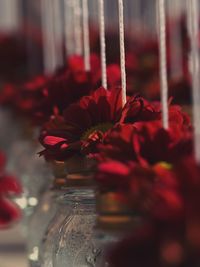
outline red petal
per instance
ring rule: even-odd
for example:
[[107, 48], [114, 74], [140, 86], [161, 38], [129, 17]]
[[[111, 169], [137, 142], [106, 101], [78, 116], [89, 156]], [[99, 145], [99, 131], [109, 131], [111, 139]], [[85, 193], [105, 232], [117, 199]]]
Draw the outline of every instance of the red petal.
[[111, 161], [109, 162], [108, 162], [100, 164], [99, 169], [99, 171], [104, 172], [110, 173], [114, 174], [112, 173], [117, 173], [117, 175], [121, 175], [125, 176], [129, 174], [129, 169], [125, 164], [115, 161]]
[[3, 198], [0, 198], [0, 228], [4, 228], [10, 226], [8, 225], [15, 221], [19, 219], [21, 215], [21, 213], [19, 209], [15, 204], [8, 200]]
[[4, 154], [0, 152], [0, 170], [3, 170], [5, 166], [6, 162], [6, 158]]
[[6, 175], [1, 178], [0, 179], [0, 194], [4, 194], [4, 195], [13, 193], [16, 194], [20, 194], [22, 192], [22, 188], [18, 180], [11, 176], [6, 176]]
[[53, 146], [61, 142], [66, 141], [66, 139], [60, 137], [52, 136], [46, 136], [44, 139], [44, 144], [48, 145]]

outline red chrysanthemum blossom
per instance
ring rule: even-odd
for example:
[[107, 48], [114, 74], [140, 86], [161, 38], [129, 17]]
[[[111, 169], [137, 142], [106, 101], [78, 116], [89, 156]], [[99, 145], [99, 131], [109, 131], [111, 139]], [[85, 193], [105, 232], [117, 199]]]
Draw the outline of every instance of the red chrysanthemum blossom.
[[145, 223], [147, 224], [139, 226], [140, 228], [130, 234], [130, 231], [127, 237], [112, 248], [107, 257], [107, 262], [109, 262], [109, 266], [116, 267], [123, 267], [124, 265], [128, 267], [137, 266], [139, 267], [144, 266], [170, 266], [183, 267], [198, 266], [199, 262], [200, 244], [200, 209], [199, 204], [200, 198], [199, 194], [200, 190], [200, 166], [195, 160], [193, 155], [190, 156], [183, 159], [177, 163], [174, 170], [174, 174], [179, 185], [179, 191], [181, 195], [183, 206], [183, 211], [182, 215], [178, 221], [162, 221], [154, 220], [149, 222], [147, 217]]
[[19, 219], [21, 214], [19, 208], [8, 198], [19, 194], [23, 191], [22, 190], [21, 186], [15, 177], [8, 175], [4, 172], [5, 160], [5, 158], [2, 153], [0, 156], [0, 228], [4, 228], [7, 227], [13, 222]]
[[6, 162], [6, 158], [4, 154], [1, 152], [0, 153], [0, 173], [4, 170]]
[[183, 201], [180, 192], [180, 187], [177, 179], [170, 165], [166, 163], [161, 163], [151, 166], [143, 166], [134, 162], [123, 163], [116, 161], [109, 161], [99, 164], [95, 178], [97, 182], [99, 190], [105, 192], [105, 191], [118, 193], [119, 197], [124, 201], [126, 201], [129, 206], [133, 211], [152, 219], [169, 220], [175, 220], [181, 216], [183, 211]]
[[186, 105], [191, 104], [191, 80], [190, 76], [189, 71], [186, 73], [184, 73], [184, 77], [171, 80], [169, 84], [169, 96], [172, 96], [175, 102], [177, 103], [188, 104]]
[[[82, 96], [87, 95], [93, 90], [95, 89], [95, 84], [99, 82], [100, 78], [99, 71], [100, 67], [100, 63], [99, 58], [95, 55], [91, 55], [91, 72], [86, 72], [84, 68], [84, 62], [82, 57], [78, 56], [74, 56], [69, 58], [67, 63], [67, 67], [57, 71], [54, 75], [50, 76], [39, 76], [17, 88], [15, 88], [17, 93], [16, 93], [14, 101], [14, 105], [17, 111], [23, 115], [28, 117], [38, 124], [40, 124], [48, 120], [51, 114], [54, 114], [55, 110], [58, 110], [55, 112], [62, 112], [68, 105], [81, 98]], [[5, 92], [6, 95], [6, 89]]]
[[[26, 23], [24, 23], [24, 27], [15, 33], [5, 32], [0, 32], [0, 77], [1, 81], [8, 82], [21, 82], [25, 80], [31, 76], [42, 71], [42, 43], [41, 32], [36, 28], [32, 25], [26, 21]], [[27, 49], [27, 43], [31, 43], [31, 47], [34, 52], [34, 57], [38, 59], [31, 63], [33, 63], [31, 67], [31, 73], [28, 65], [30, 58], [29, 49]]]
[[[60, 113], [72, 103], [78, 100], [82, 97], [89, 94], [93, 91], [97, 89], [101, 81], [100, 61], [98, 55], [92, 54], [90, 58], [91, 64], [91, 71], [85, 71], [84, 61], [81, 56], [73, 56], [68, 59], [66, 67], [57, 71], [54, 75], [48, 76], [39, 76], [19, 86], [9, 84], [4, 87], [0, 99], [0, 103], [11, 106], [12, 107], [23, 116], [27, 117], [35, 123], [40, 125], [49, 119], [50, 115]], [[118, 86], [120, 81], [120, 68], [116, 65], [110, 65], [107, 67], [108, 81], [108, 87]]]
[[121, 101], [121, 90], [113, 90], [109, 91], [103, 88], [99, 88], [99, 89], [89, 96], [85, 96], [78, 102], [70, 105], [64, 112], [64, 116], [60, 117], [56, 116], [45, 125], [41, 133], [40, 140], [45, 149], [46, 150], [41, 153], [50, 158], [62, 159], [75, 153], [80, 153], [83, 145], [84, 145], [94, 132], [100, 132], [104, 133], [113, 126], [115, 122], [119, 121], [122, 108]]
[[185, 225], [179, 222], [175, 223], [168, 223], [146, 222], [146, 224], [141, 226], [137, 229], [132, 231], [122, 240], [117, 243], [108, 251], [107, 257], [107, 262], [110, 267], [134, 267], [147, 267], [145, 266], [154, 267], [156, 266], [161, 267], [167, 266], [182, 267], [198, 266], [199, 260], [198, 254], [195, 254], [195, 251], [188, 247], [185, 238]]
[[195, 159], [193, 155], [191, 155], [179, 161], [176, 165], [176, 174], [178, 178], [181, 185], [182, 194], [184, 199], [185, 215], [186, 224], [187, 228], [187, 236], [191, 245], [196, 248], [200, 253], [200, 230], [199, 232], [200, 226], [200, 204], [199, 206], [200, 198], [200, 166]]
[[107, 158], [116, 159], [122, 161], [134, 160], [143, 164], [153, 164], [160, 161], [173, 162], [182, 157], [191, 153], [192, 149], [192, 137], [191, 126], [189, 118], [186, 114], [182, 112], [179, 106], [171, 106], [169, 110], [169, 130], [163, 129], [161, 120], [156, 120], [148, 122], [138, 122], [132, 125], [130, 124], [125, 125], [121, 124], [110, 130], [104, 139], [103, 144], [100, 144], [101, 155], [102, 159]]
[[0, 105], [7, 106], [11, 107], [14, 106], [15, 101], [17, 94], [16, 86], [10, 83], [5, 84], [1, 89], [0, 94]]
[[75, 153], [83, 152], [87, 154], [97, 152], [97, 144], [99, 144], [107, 131], [117, 123], [134, 123], [138, 121], [153, 120], [160, 117], [160, 110], [158, 110], [157, 106], [153, 106], [142, 98], [138, 96], [130, 98], [124, 108], [122, 108], [121, 95], [121, 89], [113, 89], [109, 91], [103, 88], [100, 88], [89, 96], [83, 97], [80, 101], [69, 106], [64, 112], [63, 118], [59, 118], [59, 122], [57, 122], [57, 117], [55, 117], [48, 123], [44, 127], [40, 136], [40, 140], [45, 149], [42, 153], [43, 154], [48, 157], [56, 159], [63, 159]]
[[4, 228], [9, 226], [12, 223], [20, 218], [21, 214], [20, 210], [19, 209], [14, 202], [9, 199], [9, 197], [13, 195], [17, 195], [21, 193], [21, 188], [19, 184], [15, 178], [10, 176], [0, 176], [0, 228]]

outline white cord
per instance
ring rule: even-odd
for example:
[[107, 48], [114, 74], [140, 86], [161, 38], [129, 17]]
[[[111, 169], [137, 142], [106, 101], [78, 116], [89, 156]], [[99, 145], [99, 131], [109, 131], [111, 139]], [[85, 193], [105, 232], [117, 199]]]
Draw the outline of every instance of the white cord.
[[125, 44], [124, 27], [124, 16], [123, 12], [124, 12], [123, 0], [118, 0], [119, 16], [119, 28], [120, 46], [120, 61], [121, 73], [121, 77], [122, 95], [122, 105], [124, 106], [126, 103], [126, 75], [125, 58]]
[[177, 18], [180, 18], [183, 11], [181, 8], [180, 3], [181, 5], [180, 1], [177, 0], [173, 2], [168, 1], [168, 11], [173, 22], [172, 28], [171, 26], [170, 29], [169, 33], [170, 51], [170, 79], [176, 79], [182, 77], [183, 73], [183, 72], [182, 65], [183, 67], [182, 57], [183, 53], [182, 48], [181, 31], [181, 27], [180, 23], [177, 23]]
[[75, 52], [74, 46], [75, 48], [74, 41], [74, 26], [73, 21], [74, 23], [72, 12], [73, 14], [72, 9], [73, 6], [72, 1], [74, 0], [64, 0], [64, 26], [65, 44], [65, 49], [66, 53], [68, 56], [74, 54]]
[[85, 69], [86, 71], [90, 71], [91, 68], [90, 63], [90, 47], [89, 30], [89, 15], [88, 4], [88, 0], [82, 0], [83, 19], [83, 37], [84, 55], [84, 61]]
[[43, 41], [43, 46], [44, 66], [44, 71], [46, 75], [50, 74], [54, 72], [56, 68], [56, 53], [54, 33], [53, 18], [53, 13], [52, 4], [51, 0], [42, 0], [41, 3], [41, 8], [42, 12], [41, 13], [42, 21]]
[[0, 0], [0, 31], [10, 32], [17, 31], [18, 31], [20, 26], [21, 20], [20, 7], [21, 9], [21, 2], [18, 0], [12, 1], [14, 0]]
[[74, 31], [75, 49], [75, 54], [80, 55], [82, 55], [82, 37], [81, 20], [81, 9], [80, 0], [73, 0], [73, 13], [74, 27]]
[[190, 19], [190, 28], [188, 29], [190, 38], [191, 46], [191, 58], [190, 56], [191, 62], [192, 82], [193, 110], [193, 114], [194, 134], [194, 143], [195, 157], [197, 162], [200, 163], [200, 67], [199, 48], [198, 43], [199, 45], [199, 17], [198, 12], [199, 14], [199, 9], [198, 0], [188, 0], [188, 16]]
[[61, 1], [59, 0], [53, 0], [52, 5], [53, 3], [54, 20], [53, 18], [54, 26], [55, 43], [56, 49], [56, 63], [57, 67], [63, 66], [64, 60], [62, 47], [63, 43], [63, 33], [62, 22], [61, 5]]
[[160, 71], [160, 75], [161, 93], [162, 113], [162, 118], [163, 126], [166, 130], [168, 127], [169, 121], [168, 108], [168, 89], [167, 72], [167, 68], [166, 49], [166, 22], [165, 5], [165, 1], [163, 0], [157, 0], [158, 6], [158, 21], [159, 37], [158, 35], [159, 41], [159, 51]]
[[105, 32], [105, 22], [104, 5], [104, 0], [98, 0], [99, 10], [99, 18], [100, 36], [100, 42], [101, 62], [102, 80], [102, 85], [106, 90], [107, 88], [107, 78], [106, 61], [106, 49]]

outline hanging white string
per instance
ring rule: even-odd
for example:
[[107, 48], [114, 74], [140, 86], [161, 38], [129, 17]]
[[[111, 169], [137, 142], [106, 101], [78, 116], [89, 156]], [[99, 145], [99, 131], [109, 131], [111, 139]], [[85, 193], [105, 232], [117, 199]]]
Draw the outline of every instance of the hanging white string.
[[72, 1], [74, 0], [64, 0], [64, 26], [65, 44], [65, 50], [67, 54], [67, 55], [71, 55], [75, 53], [74, 44], [75, 40], [74, 39], [74, 26], [73, 11], [73, 3]]
[[159, 41], [159, 52], [160, 72], [160, 76], [161, 94], [162, 114], [162, 118], [163, 126], [166, 130], [168, 127], [168, 91], [167, 72], [167, 68], [166, 49], [166, 26], [165, 1], [163, 0], [157, 0], [158, 14], [158, 25], [159, 37], [158, 35]]
[[7, 32], [10, 31], [15, 31], [19, 30], [20, 20], [20, 4], [19, 0], [14, 0], [16, 1], [10, 0], [0, 0], [0, 30], [3, 31]]
[[85, 69], [86, 71], [90, 71], [91, 66], [90, 65], [90, 48], [89, 31], [89, 15], [88, 4], [88, 0], [82, 0], [83, 19], [83, 37], [84, 55], [84, 61]]
[[63, 30], [62, 26], [63, 26], [62, 20], [61, 5], [61, 0], [53, 0], [52, 5], [53, 3], [54, 19], [53, 17], [54, 27], [55, 44], [56, 48], [56, 65], [59, 67], [63, 65], [63, 52], [62, 48], [63, 42]]
[[55, 43], [54, 32], [53, 17], [53, 13], [52, 4], [51, 0], [41, 0], [41, 10], [42, 10], [41, 14], [42, 22], [43, 39], [43, 43], [44, 63], [44, 70], [46, 75], [50, 74], [54, 72], [56, 68], [56, 52]]
[[75, 54], [80, 55], [82, 55], [82, 37], [81, 20], [81, 7], [80, 0], [73, 0], [73, 13], [74, 27], [74, 31], [75, 49]]
[[173, 20], [173, 24], [170, 28], [170, 35], [169, 39], [170, 45], [170, 72], [170, 78], [174, 79], [179, 78], [181, 77], [183, 73], [182, 66], [183, 65], [182, 58], [183, 51], [182, 50], [181, 29], [180, 21], [177, 21], [177, 18], [180, 18], [183, 11], [181, 6], [182, 4], [182, 0], [177, 0], [173, 2], [172, 1], [168, 1], [169, 14]]
[[104, 4], [104, 0], [98, 0], [99, 12], [99, 18], [100, 36], [100, 43], [101, 63], [102, 81], [102, 86], [107, 89], [107, 78], [106, 61], [106, 49], [105, 32], [105, 21]]
[[187, 28], [189, 36], [191, 36], [191, 30], [192, 24], [191, 9], [191, 2], [187, 0], [186, 0], [186, 4], [187, 16], [186, 20], [187, 24]]
[[189, 33], [191, 45], [191, 63], [192, 81], [192, 85], [193, 107], [193, 114], [194, 134], [194, 139], [195, 157], [198, 163], [200, 163], [200, 67], [199, 46], [199, 7], [198, 0], [188, 0], [188, 15], [190, 19], [190, 26]]
[[118, 0], [119, 16], [119, 29], [120, 47], [120, 58], [121, 76], [122, 96], [122, 105], [124, 106], [126, 103], [126, 75], [125, 58], [125, 44], [124, 27], [124, 11], [123, 0]]

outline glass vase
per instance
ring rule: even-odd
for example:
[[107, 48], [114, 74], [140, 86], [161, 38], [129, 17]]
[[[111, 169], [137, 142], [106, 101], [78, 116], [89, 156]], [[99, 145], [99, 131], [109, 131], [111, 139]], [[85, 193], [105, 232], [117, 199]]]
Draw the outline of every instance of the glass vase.
[[44, 238], [43, 239], [41, 261], [41, 267], [86, 267], [97, 266], [101, 256], [101, 250], [96, 237], [94, 228], [96, 221], [96, 209], [93, 189], [77, 189], [69, 191], [56, 199], [59, 209], [66, 213], [66, 216], [61, 217], [56, 214], [49, 225]]
[[29, 219], [28, 225], [27, 238], [27, 249], [28, 253], [29, 265], [32, 267], [37, 267], [41, 266], [40, 261], [41, 247], [43, 239], [45, 235], [46, 230], [53, 217], [54, 217], [56, 213], [58, 217], [63, 215], [62, 209], [59, 209], [55, 200], [56, 196], [60, 194], [60, 192], [59, 191], [49, 190], [44, 193], [39, 202], [34, 212]]

